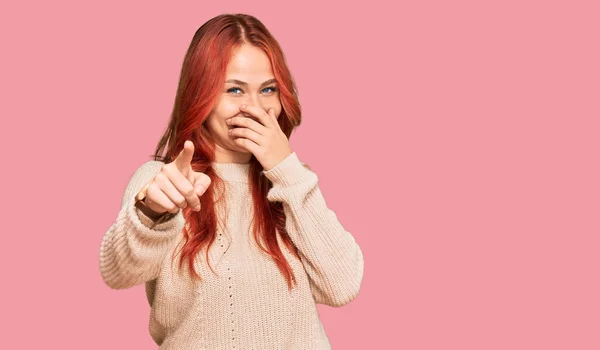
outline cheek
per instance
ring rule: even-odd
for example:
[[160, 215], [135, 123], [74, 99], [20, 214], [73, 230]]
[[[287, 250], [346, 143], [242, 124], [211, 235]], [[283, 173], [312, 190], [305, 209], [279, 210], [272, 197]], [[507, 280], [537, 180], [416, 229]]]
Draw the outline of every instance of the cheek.
[[214, 118], [224, 123], [224, 120], [229, 118], [235, 115], [240, 112], [239, 108], [239, 104], [234, 103], [233, 101], [229, 101], [226, 99], [222, 99], [217, 105], [214, 109]]
[[279, 100], [277, 100], [277, 101], [273, 106], [272, 104], [272, 108], [274, 108], [275, 115], [277, 119], [279, 119], [283, 110], [282, 107], [282, 106]]

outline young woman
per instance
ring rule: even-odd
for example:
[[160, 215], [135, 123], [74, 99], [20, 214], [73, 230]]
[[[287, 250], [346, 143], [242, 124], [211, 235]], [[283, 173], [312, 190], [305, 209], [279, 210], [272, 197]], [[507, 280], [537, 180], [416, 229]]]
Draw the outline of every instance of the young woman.
[[333, 211], [328, 208], [318, 185], [318, 178], [291, 149], [288, 139], [302, 119], [296, 89], [279, 45], [262, 23], [252, 16], [227, 14], [215, 17], [200, 27], [194, 36], [184, 60], [173, 112], [167, 129], [157, 147], [153, 159], [142, 164], [131, 177], [122, 200], [122, 208], [115, 222], [104, 235], [100, 251], [100, 270], [104, 281], [110, 288], [123, 289], [144, 283], [151, 310], [149, 328], [151, 336], [161, 349], [331, 349], [330, 343], [318, 315], [316, 303], [337, 307], [345, 305], [357, 297], [363, 278], [363, 255], [353, 236], [342, 227]]

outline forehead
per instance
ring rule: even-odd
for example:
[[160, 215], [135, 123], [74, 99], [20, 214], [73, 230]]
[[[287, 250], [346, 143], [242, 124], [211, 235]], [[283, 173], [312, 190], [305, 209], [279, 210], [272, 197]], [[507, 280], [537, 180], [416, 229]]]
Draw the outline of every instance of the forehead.
[[232, 57], [227, 66], [226, 75], [226, 79], [237, 79], [247, 82], [252, 85], [255, 84], [260, 84], [264, 81], [274, 77], [273, 76], [272, 67], [267, 54], [260, 49], [248, 44], [244, 44], [234, 52]]

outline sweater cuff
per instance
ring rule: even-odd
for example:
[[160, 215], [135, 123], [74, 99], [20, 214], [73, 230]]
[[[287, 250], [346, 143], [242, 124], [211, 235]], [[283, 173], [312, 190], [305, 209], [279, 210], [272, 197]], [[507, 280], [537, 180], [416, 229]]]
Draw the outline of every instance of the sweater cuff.
[[276, 185], [283, 185], [283, 186], [295, 184], [303, 180], [306, 176], [310, 174], [311, 172], [299, 159], [295, 151], [292, 153], [270, 170], [266, 171], [263, 170], [263, 174]]

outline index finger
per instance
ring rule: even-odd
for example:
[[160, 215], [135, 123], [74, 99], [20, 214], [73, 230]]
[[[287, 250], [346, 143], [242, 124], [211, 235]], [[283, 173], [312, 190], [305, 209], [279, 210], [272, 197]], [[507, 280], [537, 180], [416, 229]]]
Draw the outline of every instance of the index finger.
[[194, 145], [191, 141], [187, 140], [184, 143], [184, 147], [180, 153], [177, 157], [174, 162], [179, 171], [187, 177], [191, 168], [191, 162], [193, 157], [194, 151]]
[[259, 122], [266, 127], [271, 127], [272, 125], [272, 120], [271, 118], [264, 109], [255, 106], [241, 105], [240, 110], [249, 114], [257, 118]]

